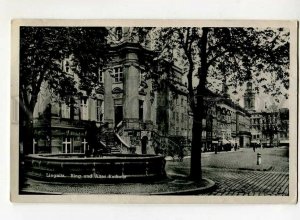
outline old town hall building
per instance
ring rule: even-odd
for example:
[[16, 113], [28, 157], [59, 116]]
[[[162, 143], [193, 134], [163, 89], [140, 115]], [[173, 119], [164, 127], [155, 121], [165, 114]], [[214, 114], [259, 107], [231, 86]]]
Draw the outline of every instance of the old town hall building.
[[[85, 91], [81, 91], [81, 95], [77, 97], [71, 97], [69, 102], [58, 99], [53, 99], [47, 90], [41, 91], [34, 113], [34, 134], [33, 153], [84, 153], [88, 148], [86, 137], [86, 129], [91, 121], [95, 121], [98, 127], [102, 129], [101, 143], [106, 147], [111, 147], [113, 151], [123, 153], [133, 153], [144, 154], [155, 153], [158, 147], [158, 143], [163, 141], [167, 144], [177, 145], [170, 139], [175, 136], [186, 139], [190, 133], [190, 129], [186, 88], [182, 82], [182, 70], [173, 65], [168, 71], [172, 71], [172, 80], [163, 80], [166, 73], [164, 68], [157, 68], [157, 73], [163, 78], [159, 85], [147, 77], [146, 69], [141, 60], [151, 57], [152, 51], [136, 42], [131, 36], [128, 28], [116, 29], [121, 37], [111, 48], [112, 61], [104, 68], [99, 70], [99, 75], [98, 79], [101, 86], [90, 95], [86, 95]], [[76, 77], [71, 68], [72, 59], [65, 59], [62, 63], [62, 67], [66, 73]]]

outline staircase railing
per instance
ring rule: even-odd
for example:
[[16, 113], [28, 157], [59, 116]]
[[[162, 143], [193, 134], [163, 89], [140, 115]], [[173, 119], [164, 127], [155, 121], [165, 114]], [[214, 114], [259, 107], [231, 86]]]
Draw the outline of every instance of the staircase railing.
[[183, 156], [183, 147], [181, 146], [170, 138], [166, 136], [161, 135], [155, 131], [152, 131], [152, 139], [160, 146], [156, 148], [156, 153], [158, 153], [162, 154], [166, 156], [170, 156], [174, 158], [176, 154], [179, 157]]
[[135, 147], [132, 147], [123, 140], [121, 136], [123, 134], [124, 130], [124, 125], [122, 120], [121, 122], [119, 122], [114, 130], [115, 137], [116, 137], [120, 145], [121, 152], [123, 150], [129, 153], [135, 153]]

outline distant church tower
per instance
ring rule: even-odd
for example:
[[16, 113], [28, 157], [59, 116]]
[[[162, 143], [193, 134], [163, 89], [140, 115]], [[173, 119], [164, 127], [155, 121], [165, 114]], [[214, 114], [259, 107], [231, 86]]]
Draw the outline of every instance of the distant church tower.
[[229, 99], [230, 97], [228, 91], [228, 87], [226, 83], [226, 79], [224, 79], [222, 85], [222, 94], [224, 98]]
[[252, 82], [247, 82], [246, 86], [246, 90], [244, 96], [244, 108], [249, 111], [255, 111], [255, 93], [253, 91], [253, 87]]

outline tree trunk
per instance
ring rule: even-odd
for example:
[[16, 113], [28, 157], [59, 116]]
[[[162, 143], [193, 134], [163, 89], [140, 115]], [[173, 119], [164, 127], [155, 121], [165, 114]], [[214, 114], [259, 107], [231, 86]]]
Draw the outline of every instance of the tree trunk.
[[34, 153], [33, 150], [33, 125], [32, 118], [29, 118], [26, 122], [24, 127], [24, 131], [25, 135], [23, 138], [23, 151], [24, 155], [26, 155]]
[[[33, 121], [32, 112], [29, 113], [29, 112], [25, 110], [25, 108], [20, 107], [20, 111], [19, 134], [19, 147], [20, 145], [19, 154], [19, 187], [20, 193], [26, 185], [25, 171], [24, 162], [24, 157], [29, 154], [33, 154]], [[21, 148], [22, 145], [22, 150]]]
[[194, 115], [193, 119], [192, 136], [191, 156], [191, 160], [190, 177], [193, 181], [201, 181], [202, 179], [201, 157], [202, 137], [202, 121], [201, 117], [200, 112], [195, 112]]
[[23, 146], [22, 152], [20, 148], [20, 151], [21, 155], [25, 155], [32, 154], [33, 152], [33, 111], [25, 111], [24, 109], [20, 108], [20, 123], [19, 130], [20, 128], [19, 135], [19, 141]]
[[203, 31], [199, 46], [200, 52], [200, 61], [201, 65], [199, 69], [198, 68], [199, 83], [197, 87], [197, 92], [196, 97], [197, 103], [193, 111], [193, 119], [192, 138], [191, 161], [190, 178], [195, 181], [201, 181], [202, 177], [201, 159], [202, 137], [202, 133], [203, 129], [202, 120], [204, 117], [204, 98], [203, 96], [205, 91], [208, 67], [207, 60], [207, 48], [208, 34], [209, 28], [203, 28]]

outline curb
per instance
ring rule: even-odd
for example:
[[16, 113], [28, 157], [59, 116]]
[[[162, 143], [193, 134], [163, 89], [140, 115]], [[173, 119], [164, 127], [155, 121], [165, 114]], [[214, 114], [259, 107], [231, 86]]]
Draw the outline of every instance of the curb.
[[202, 178], [202, 180], [204, 180], [208, 182], [208, 185], [206, 186], [193, 189], [184, 190], [178, 191], [174, 191], [158, 193], [154, 193], [142, 194], [143, 195], [196, 195], [202, 193], [208, 192], [214, 189], [215, 189], [216, 185], [215, 182], [210, 179], [206, 178]]
[[57, 192], [49, 192], [43, 191], [27, 190], [22, 190], [20, 195], [63, 195], [63, 193]]
[[255, 171], [268, 171], [272, 170], [273, 167], [271, 166], [267, 168], [262, 168], [264, 169], [260, 168], [238, 168], [238, 170], [242, 170]]

